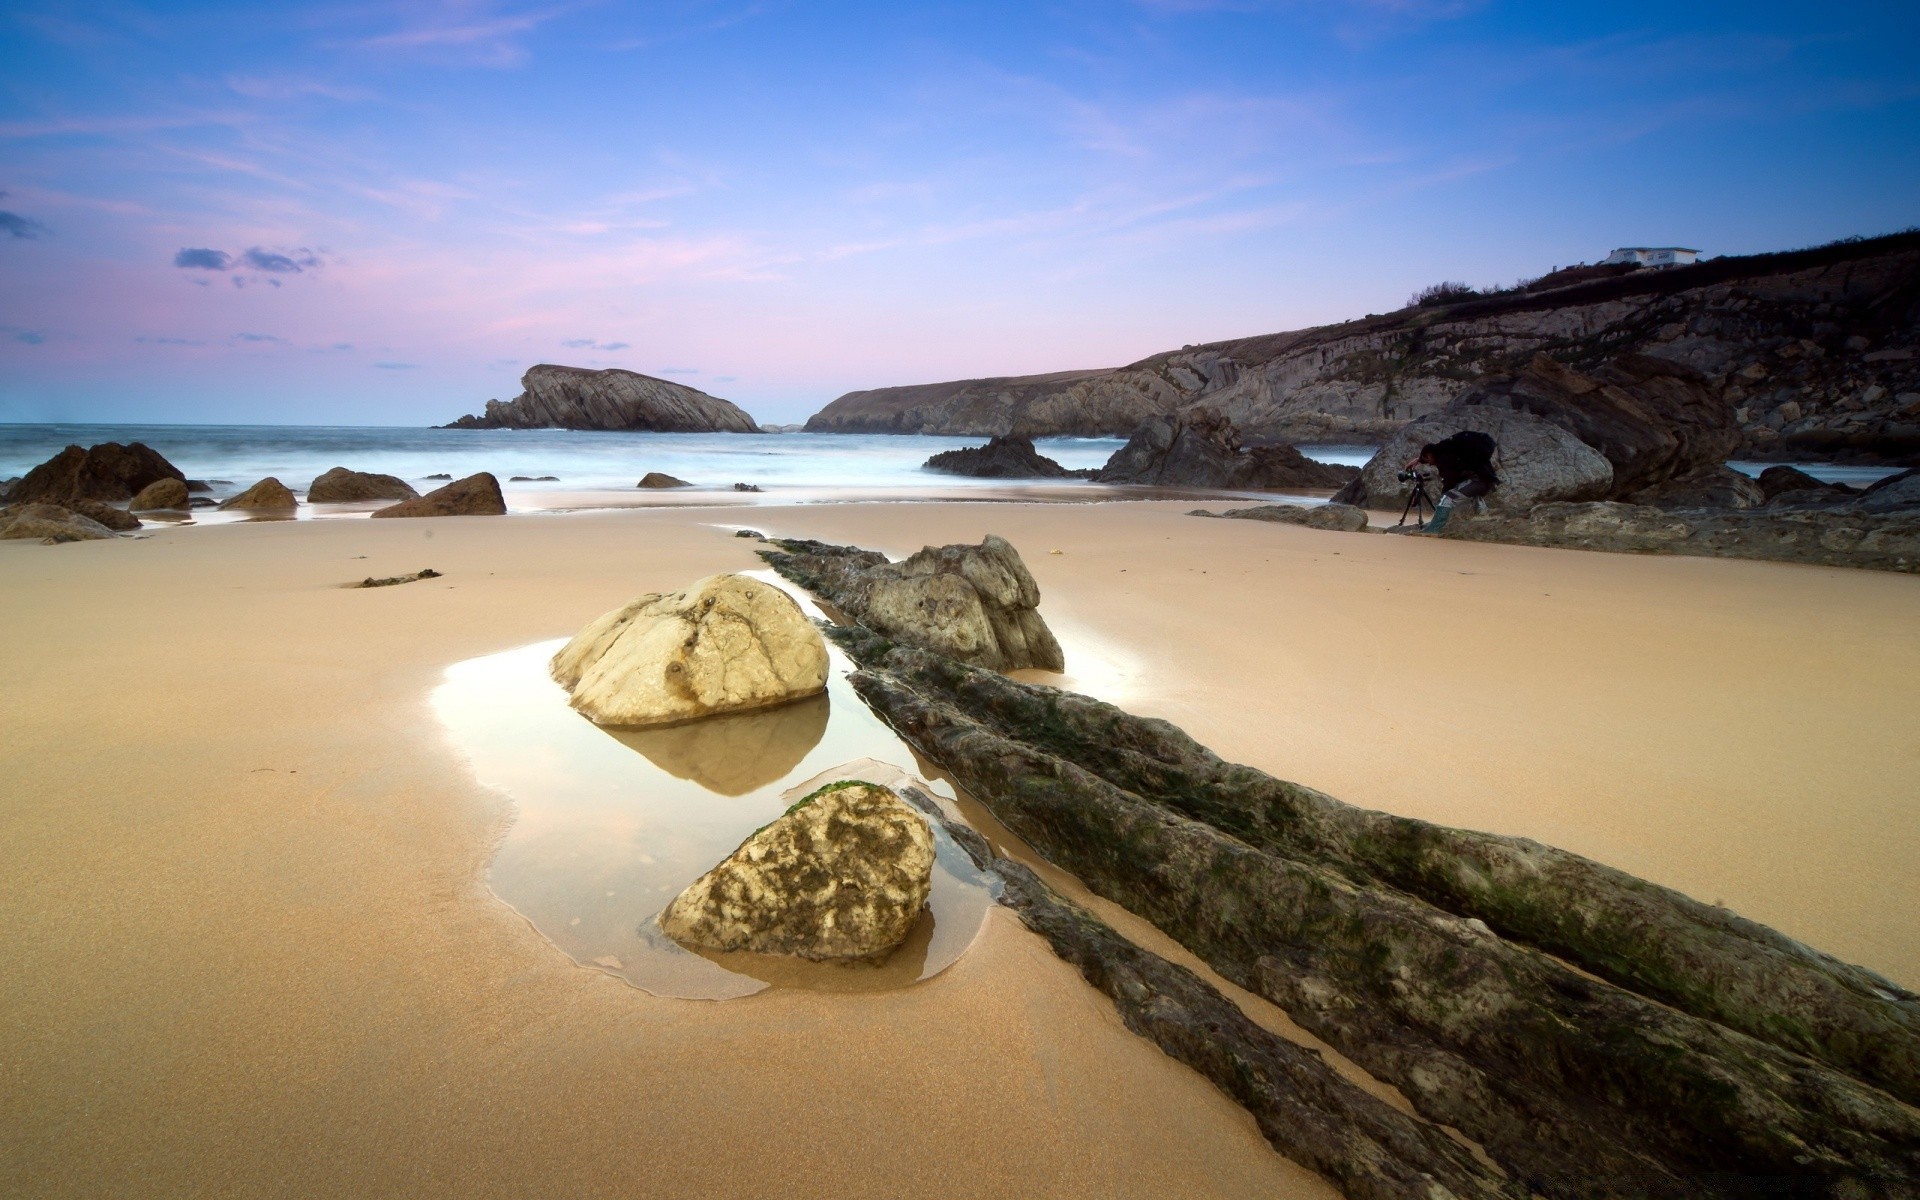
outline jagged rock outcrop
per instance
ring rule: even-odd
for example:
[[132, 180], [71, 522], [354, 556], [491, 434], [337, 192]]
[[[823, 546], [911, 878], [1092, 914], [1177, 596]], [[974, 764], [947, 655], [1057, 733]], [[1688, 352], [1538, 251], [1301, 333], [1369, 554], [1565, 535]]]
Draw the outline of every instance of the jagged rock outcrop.
[[0, 510], [0, 540], [38, 540], [56, 543], [111, 538], [115, 531], [86, 516], [61, 506], [42, 502], [16, 504]]
[[146, 485], [132, 499], [129, 505], [130, 511], [188, 510], [191, 501], [189, 484], [183, 480], [167, 477]]
[[1756, 479], [1724, 465], [1715, 465], [1622, 494], [1616, 486], [1615, 493], [1625, 503], [1667, 508], [1712, 508], [1741, 509], [1753, 507], [1766, 501], [1765, 493]]
[[1796, 492], [1831, 493], [1838, 497], [1855, 494], [1857, 489], [1843, 483], [1827, 483], [1791, 465], [1775, 465], [1761, 471], [1756, 481], [1762, 493], [1763, 501], [1770, 502], [1780, 496]]
[[375, 500], [410, 500], [420, 495], [415, 489], [403, 480], [391, 475], [354, 471], [344, 467], [334, 467], [317, 477], [308, 490], [307, 499], [309, 503], [355, 502]]
[[658, 917], [662, 931], [685, 946], [718, 951], [749, 951], [824, 960], [876, 959], [903, 943], [927, 905], [935, 856], [932, 834], [920, 813], [884, 787], [847, 780], [814, 791], [750, 837], [728, 857], [678, 895]]
[[297, 508], [298, 502], [292, 491], [274, 477], [266, 477], [237, 495], [220, 504], [219, 508], [223, 510], [290, 511]]
[[1031, 439], [1017, 434], [993, 436], [985, 446], [956, 449], [935, 454], [922, 465], [927, 469], [944, 473], [986, 478], [1058, 478], [1083, 477], [1086, 473], [1069, 470], [1053, 460], [1038, 453]]
[[1243, 519], [1285, 524], [1295, 524], [1317, 529], [1346, 532], [1366, 532], [1370, 526], [1370, 519], [1365, 509], [1341, 503], [1330, 503], [1322, 505], [1264, 505], [1234, 509], [1217, 513], [1207, 510], [1194, 510], [1188, 515]]
[[[1468, 406], [1421, 418], [1394, 434], [1352, 481], [1333, 496], [1334, 502], [1367, 508], [1401, 510], [1412, 494], [1413, 482], [1398, 479], [1403, 466], [1424, 446], [1466, 429], [1488, 433], [1499, 445], [1495, 463], [1500, 485], [1486, 498], [1487, 507], [1520, 512], [1542, 502], [1596, 499], [1610, 494], [1613, 484], [1612, 466], [1604, 456], [1558, 425], [1530, 414], [1492, 406]], [[1431, 498], [1438, 499], [1440, 489], [1437, 480], [1426, 484]]]
[[1584, 372], [1631, 352], [1685, 364], [1720, 382], [1752, 452], [1774, 456], [1863, 458], [1900, 461], [1920, 454], [1920, 234], [1910, 233], [1785, 253], [1723, 258], [1668, 270], [1558, 273], [1534, 289], [1476, 297], [1315, 328], [1187, 347], [1114, 369], [876, 389], [843, 395], [808, 420], [809, 431], [1124, 436], [1146, 417], [1205, 403], [1222, 409], [1247, 437], [1300, 443], [1383, 440], [1411, 420], [1442, 411], [1484, 375], [1518, 371], [1539, 352]]
[[531, 368], [522, 377], [523, 392], [510, 402], [489, 400], [482, 415], [460, 417], [447, 428], [490, 429], [564, 428], [578, 430], [680, 432], [760, 432], [757, 423], [738, 406], [690, 387], [620, 369], [598, 370], [543, 364]]
[[1733, 510], [1718, 508], [1667, 509], [1614, 502], [1542, 504], [1527, 512], [1493, 511], [1482, 515], [1464, 514], [1451, 520], [1441, 536], [1457, 539], [1605, 551], [1743, 558], [1920, 573], [1920, 508], [1903, 505], [1876, 511], [1863, 505], [1864, 496], [1846, 504]]
[[507, 510], [497, 478], [488, 472], [481, 472], [444, 485], [422, 496], [377, 510], [370, 515], [375, 518], [409, 518], [478, 515], [504, 515]]
[[7, 499], [14, 504], [41, 502], [59, 505], [78, 500], [127, 501], [149, 485], [163, 479], [185, 480], [184, 473], [144, 443], [123, 444], [108, 442], [85, 449], [73, 444], [34, 468], [11, 487]]
[[995, 670], [1036, 669], [1064, 671], [1064, 652], [1037, 610], [1041, 592], [1016, 549], [999, 536], [988, 535], [981, 544], [927, 547], [897, 564], [876, 552], [806, 540], [774, 539], [777, 550], [759, 553], [782, 576], [817, 594], [853, 619], [902, 642]]
[[590, 623], [551, 659], [550, 673], [570, 694], [570, 706], [598, 724], [617, 727], [665, 725], [714, 715], [769, 707], [823, 692], [829, 663], [821, 636], [785, 591], [744, 575], [722, 574], [705, 578], [678, 592], [646, 594]]
[[1100, 483], [1174, 487], [1241, 489], [1339, 488], [1357, 476], [1356, 468], [1315, 462], [1287, 444], [1242, 448], [1237, 430], [1221, 410], [1200, 405], [1173, 415], [1156, 415], [1146, 419], [1094, 477]]

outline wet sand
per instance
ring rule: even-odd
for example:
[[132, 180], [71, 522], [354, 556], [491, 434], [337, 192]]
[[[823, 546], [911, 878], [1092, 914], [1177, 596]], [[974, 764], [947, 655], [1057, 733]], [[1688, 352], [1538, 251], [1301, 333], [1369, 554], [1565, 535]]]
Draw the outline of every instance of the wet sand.
[[[303, 522], [160, 530], [138, 543], [0, 544], [1, 900], [8, 935], [0, 947], [0, 1191], [25, 1195], [1005, 1195], [1332, 1195], [1323, 1182], [1272, 1154], [1242, 1110], [1120, 1025], [1108, 1004], [1003, 912], [957, 965], [906, 991], [834, 996], [781, 989], [725, 1003], [658, 999], [570, 961], [485, 889], [486, 865], [511, 809], [476, 783], [432, 716], [428, 696], [451, 663], [562, 635], [635, 594], [757, 564], [737, 510], [658, 510], [402, 522]], [[1733, 907], [1910, 984], [1920, 983], [1920, 881], [1905, 854], [1920, 838], [1920, 743], [1903, 699], [1920, 666], [1920, 580], [1865, 572], [1427, 542], [1182, 517], [1189, 504], [1024, 504], [756, 506], [755, 527], [891, 550], [1002, 533], [1026, 554], [1081, 687], [1178, 723], [1225, 754], [1362, 804], [1553, 841]], [[338, 584], [430, 566], [446, 578], [362, 592]]]

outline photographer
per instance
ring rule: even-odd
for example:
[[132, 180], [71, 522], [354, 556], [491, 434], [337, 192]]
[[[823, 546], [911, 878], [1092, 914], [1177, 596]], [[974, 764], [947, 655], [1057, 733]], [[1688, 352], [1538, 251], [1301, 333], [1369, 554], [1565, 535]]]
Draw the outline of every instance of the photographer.
[[[1440, 478], [1445, 493], [1436, 505], [1434, 516], [1421, 531], [1435, 534], [1444, 528], [1456, 504], [1463, 500], [1484, 497], [1500, 484], [1491, 461], [1498, 444], [1486, 433], [1468, 430], [1455, 433], [1439, 442], [1424, 445], [1418, 454], [1403, 466], [1406, 473], [1419, 473], [1419, 467], [1431, 468]], [[1423, 477], [1417, 486], [1426, 486]]]

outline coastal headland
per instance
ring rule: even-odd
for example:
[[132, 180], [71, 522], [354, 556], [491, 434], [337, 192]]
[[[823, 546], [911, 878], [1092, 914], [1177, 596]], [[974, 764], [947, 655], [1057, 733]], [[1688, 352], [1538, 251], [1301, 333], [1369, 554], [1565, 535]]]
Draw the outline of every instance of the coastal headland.
[[[758, 564], [721, 509], [662, 508], [610, 513], [152, 528], [138, 541], [0, 543], [7, 779], [0, 893], [13, 925], [0, 1002], [11, 1030], [0, 1122], [15, 1132], [0, 1181], [13, 1194], [297, 1193], [955, 1195], [1032, 1194], [1333, 1196], [1325, 1182], [1273, 1154], [1243, 1110], [1121, 1025], [1111, 1005], [1004, 911], [950, 970], [914, 988], [856, 996], [781, 990], [723, 1004], [657, 998], [571, 961], [486, 888], [486, 867], [514, 808], [475, 782], [426, 702], [451, 663], [570, 633], [636, 594]], [[750, 520], [770, 534], [873, 547], [892, 555], [999, 534], [1024, 551], [1066, 652], [1067, 675], [1021, 672], [1175, 722], [1224, 756], [1369, 807], [1556, 844], [1733, 910], [1911, 986], [1920, 982], [1919, 895], [1905, 849], [1920, 840], [1905, 682], [1920, 670], [1908, 576], [1744, 561], [1638, 557], [1191, 519], [1179, 503], [756, 506]], [[1119, 926], [1126, 916], [1047, 868], [1046, 878]], [[398, 587], [344, 588], [426, 566], [440, 573]], [[1288, 1031], [1278, 1010], [1229, 990], [1255, 1021]], [[1150, 949], [1192, 962], [1135, 921], [1124, 928]]]

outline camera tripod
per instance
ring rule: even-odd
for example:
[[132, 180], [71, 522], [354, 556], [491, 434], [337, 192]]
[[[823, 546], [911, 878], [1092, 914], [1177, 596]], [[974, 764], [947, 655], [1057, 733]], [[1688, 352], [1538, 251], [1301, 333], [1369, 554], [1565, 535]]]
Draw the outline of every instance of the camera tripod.
[[1426, 475], [1414, 472], [1413, 488], [1396, 528], [1404, 526], [1411, 515], [1416, 527], [1424, 526], [1435, 511], [1435, 505], [1427, 490], [1428, 479]]

